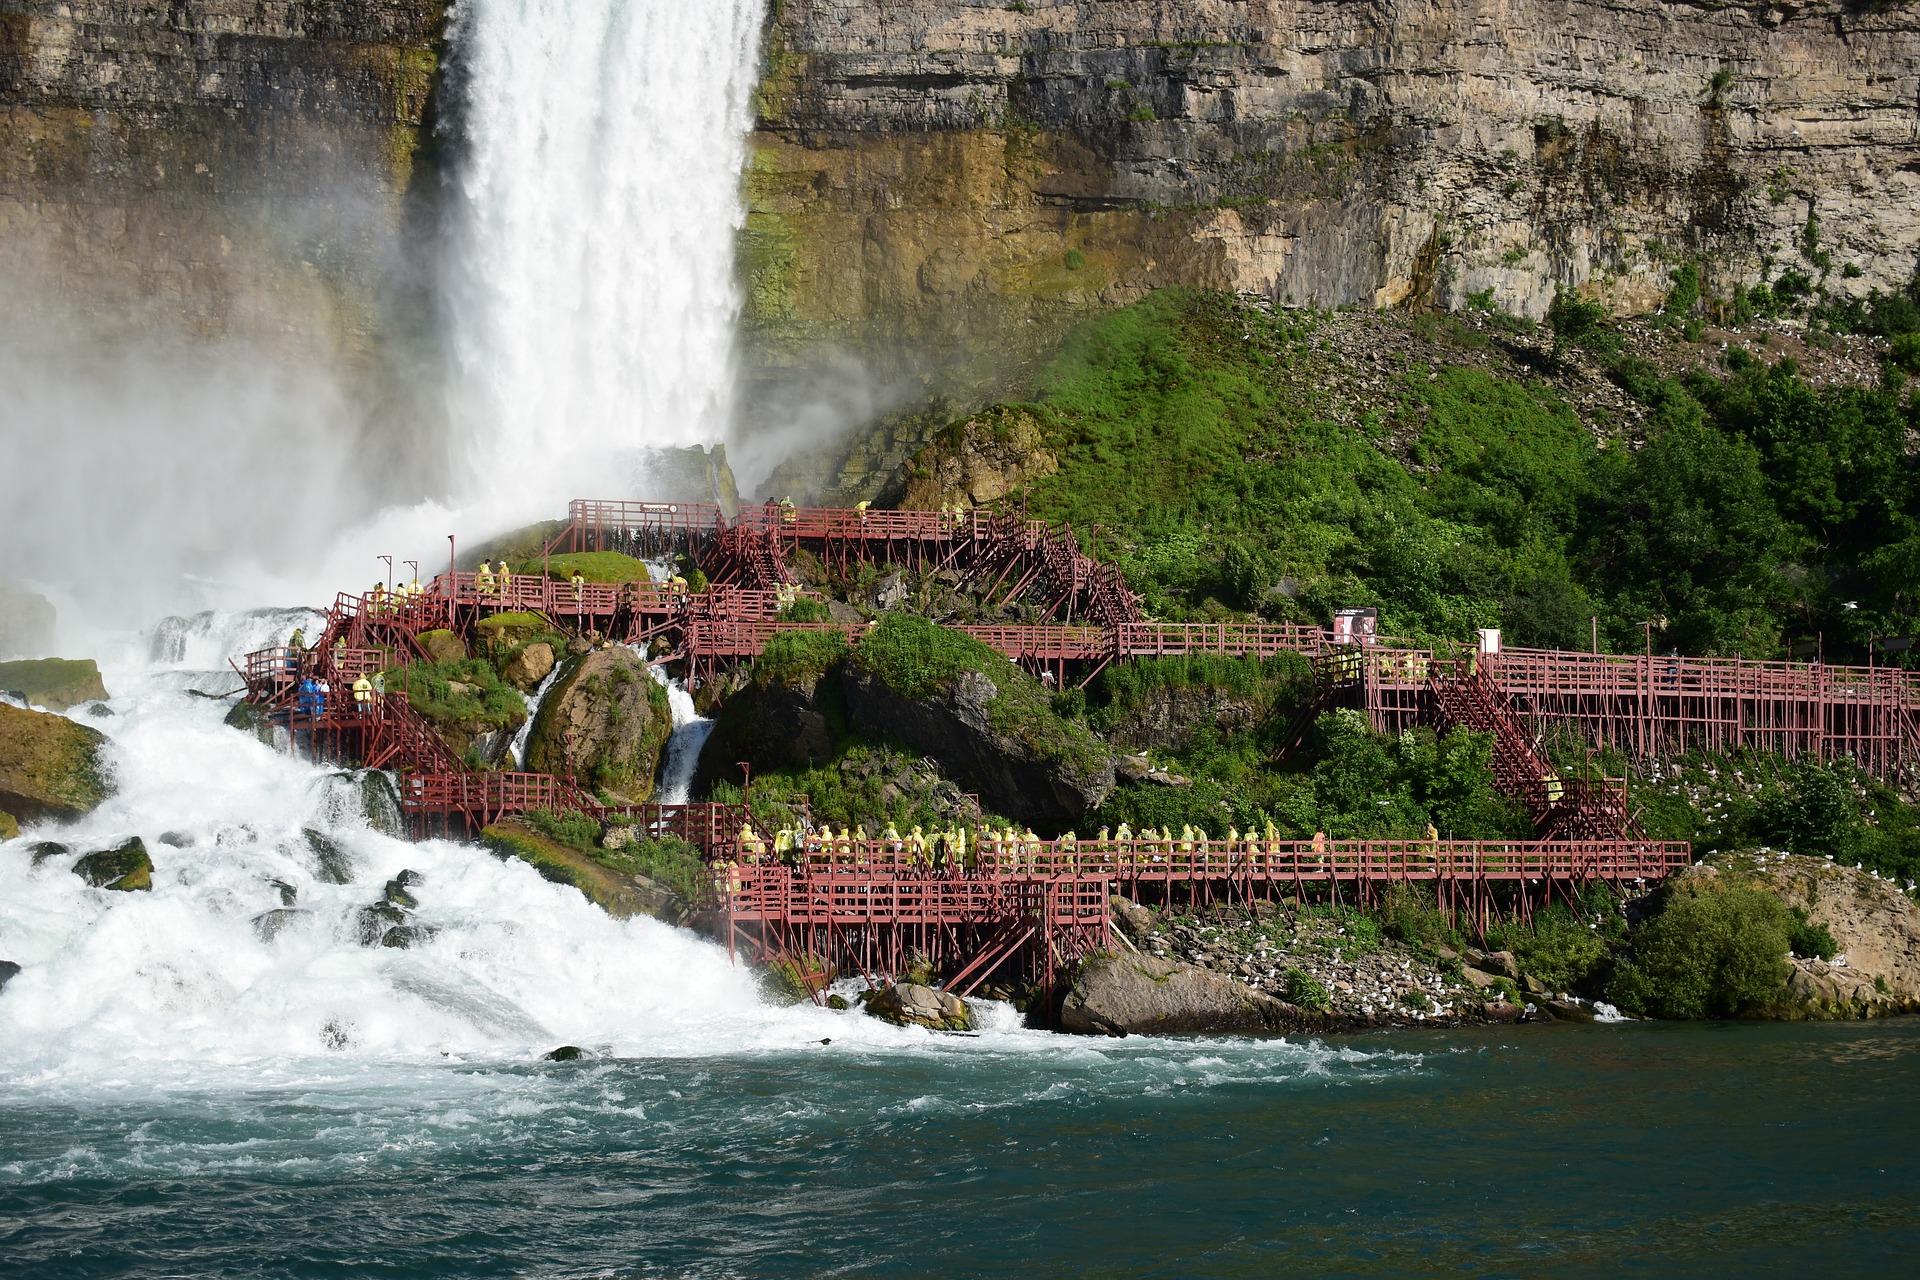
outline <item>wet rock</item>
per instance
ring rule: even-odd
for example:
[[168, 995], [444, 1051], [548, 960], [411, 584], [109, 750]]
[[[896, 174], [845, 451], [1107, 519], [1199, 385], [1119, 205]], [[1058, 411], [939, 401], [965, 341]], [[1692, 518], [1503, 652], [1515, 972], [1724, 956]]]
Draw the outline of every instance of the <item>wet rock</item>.
[[407, 924], [408, 919], [404, 910], [390, 903], [383, 901], [360, 909], [355, 918], [356, 933], [360, 945], [369, 947], [381, 944], [388, 931]]
[[352, 882], [356, 870], [355, 859], [345, 847], [324, 833], [307, 827], [302, 834], [313, 857], [316, 877], [324, 883], [347, 884]]
[[1086, 961], [1076, 973], [1061, 1010], [1061, 1029], [1082, 1034], [1156, 1034], [1265, 1033], [1289, 1029], [1303, 1023], [1298, 1010], [1229, 976], [1171, 960], [1148, 956], [1101, 956]]
[[1532, 975], [1526, 975], [1522, 980], [1525, 991], [1528, 995], [1541, 996], [1546, 996], [1551, 994], [1545, 984]]
[[181, 849], [191, 847], [194, 842], [191, 836], [181, 832], [170, 831], [161, 834], [158, 838], [158, 843], [172, 848]]
[[1500, 976], [1487, 973], [1471, 966], [1462, 968], [1462, 977], [1469, 983], [1477, 989], [1484, 990], [1497, 984], [1503, 980]]
[[362, 809], [370, 829], [397, 840], [405, 837], [400, 797], [392, 775], [376, 770], [364, 770], [359, 777]]
[[73, 871], [93, 887], [122, 892], [151, 890], [153, 865], [143, 840], [133, 836], [115, 848], [93, 852], [83, 857], [74, 864]]
[[531, 692], [550, 674], [556, 663], [556, 656], [551, 645], [545, 642], [536, 642], [519, 649], [501, 668], [501, 677], [523, 693]]
[[410, 870], [404, 870], [385, 884], [384, 896], [386, 902], [404, 909], [418, 908], [419, 902], [409, 890], [422, 881], [419, 874]]
[[97, 755], [107, 738], [97, 731], [57, 715], [20, 708], [0, 702], [0, 809], [21, 821], [74, 818], [90, 812], [104, 800], [109, 789]]
[[311, 914], [305, 911], [288, 907], [268, 911], [254, 917], [251, 922], [256, 935], [264, 942], [273, 942], [282, 931], [301, 917]]
[[1554, 999], [1546, 1002], [1545, 1006], [1557, 1020], [1584, 1022], [1591, 1022], [1595, 1020], [1595, 1013], [1590, 1007], [1573, 1000]]
[[405, 949], [426, 943], [438, 934], [438, 930], [432, 926], [417, 921], [387, 929], [380, 937], [379, 944], [382, 948]]
[[224, 724], [228, 727], [253, 736], [265, 745], [274, 746], [274, 725], [267, 711], [262, 707], [250, 701], [242, 700], [234, 705], [224, 718]]
[[278, 891], [283, 906], [292, 907], [297, 903], [298, 891], [296, 886], [283, 880], [277, 879], [270, 879], [267, 883]]
[[51, 859], [60, 859], [71, 855], [74, 851], [71, 846], [59, 842], [43, 841], [33, 843], [27, 847], [35, 867]]
[[651, 794], [662, 748], [671, 734], [671, 713], [664, 690], [655, 682], [640, 657], [622, 646], [593, 651], [577, 661], [552, 684], [542, 704], [528, 741], [527, 766], [531, 771], [578, 777], [592, 785], [635, 802], [644, 802]]
[[845, 997], [836, 993], [828, 995], [825, 1006], [834, 1011], [846, 1011], [851, 1008], [851, 1004]]
[[732, 695], [721, 708], [715, 729], [701, 760], [702, 786], [727, 777], [738, 780], [737, 761], [748, 761], [758, 770], [811, 767], [832, 759], [839, 743], [832, 727], [832, 703], [838, 698], [835, 677], [826, 669], [789, 671], [776, 678], [757, 678]]
[[0, 810], [0, 842], [19, 838], [20, 830], [17, 820], [10, 814]]
[[1481, 1004], [1481, 1015], [1486, 1021], [1494, 1023], [1512, 1023], [1520, 1020], [1522, 1012], [1519, 1006], [1503, 1001], [1490, 1001]]
[[902, 982], [877, 993], [866, 1005], [866, 1011], [873, 1016], [896, 1025], [910, 1025], [948, 1031], [964, 1031], [974, 1029], [971, 1013], [964, 1001], [940, 989], [914, 982]]
[[934, 511], [950, 505], [965, 509], [990, 505], [1058, 471], [1058, 461], [1047, 448], [1044, 426], [1030, 409], [996, 406], [955, 424], [919, 452], [906, 469], [907, 479], [902, 507]]
[[7, 961], [0, 961], [0, 991], [4, 991], [6, 987], [22, 970], [22, 966], [15, 962]]
[[109, 697], [94, 660], [45, 659], [0, 662], [0, 689], [18, 694], [32, 706], [55, 712], [64, 712], [82, 704]]
[[577, 1046], [563, 1045], [543, 1055], [543, 1060], [555, 1062], [567, 1062], [580, 1060], [589, 1056], [584, 1050]]
[[616, 870], [579, 850], [561, 844], [517, 819], [506, 819], [482, 831], [481, 842], [497, 856], [529, 862], [545, 879], [574, 887], [617, 919], [646, 915], [670, 924], [681, 924], [691, 912], [687, 900], [647, 876]]

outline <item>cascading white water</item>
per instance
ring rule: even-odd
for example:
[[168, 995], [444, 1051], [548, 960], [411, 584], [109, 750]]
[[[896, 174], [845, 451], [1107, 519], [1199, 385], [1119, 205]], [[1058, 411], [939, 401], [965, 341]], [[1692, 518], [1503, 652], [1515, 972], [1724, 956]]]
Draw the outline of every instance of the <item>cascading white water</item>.
[[672, 713], [673, 732], [665, 748], [657, 797], [658, 802], [664, 804], [688, 804], [700, 756], [714, 728], [714, 721], [698, 716], [693, 699], [683, 680], [670, 680], [657, 666], [652, 671], [656, 680], [666, 689]]
[[[544, 881], [531, 866], [443, 840], [411, 844], [382, 833], [354, 776], [277, 753], [221, 723], [227, 704], [186, 693], [231, 685], [221, 645], [284, 641], [287, 613], [178, 619], [131, 642], [105, 665], [114, 714], [83, 719], [111, 733], [105, 755], [118, 790], [98, 812], [71, 826], [35, 824], [18, 841], [0, 842], [0, 957], [24, 966], [0, 997], [0, 1079], [66, 1081], [178, 1063], [181, 1071], [268, 1060], [525, 1055], [570, 1042], [641, 1054], [703, 1053], [818, 1037], [820, 1012], [764, 1006], [748, 971], [731, 966], [719, 946], [650, 920], [614, 921], [573, 889]], [[358, 916], [403, 868], [418, 872], [416, 920], [435, 934], [409, 950], [363, 945]], [[70, 870], [77, 856], [132, 835], [142, 836], [156, 864], [152, 893], [117, 893], [91, 888]], [[36, 841], [60, 841], [69, 851], [31, 857]], [[297, 913], [263, 924], [259, 918], [289, 906]]]
[[550, 504], [589, 480], [604, 489], [611, 475], [633, 475], [640, 450], [719, 440], [727, 424], [732, 386], [730, 354], [739, 304], [732, 233], [742, 224], [741, 179], [764, 0], [464, 0], [452, 36], [463, 73], [466, 157], [460, 181], [463, 222], [451, 291], [458, 420], [468, 422], [480, 489], [515, 505]]

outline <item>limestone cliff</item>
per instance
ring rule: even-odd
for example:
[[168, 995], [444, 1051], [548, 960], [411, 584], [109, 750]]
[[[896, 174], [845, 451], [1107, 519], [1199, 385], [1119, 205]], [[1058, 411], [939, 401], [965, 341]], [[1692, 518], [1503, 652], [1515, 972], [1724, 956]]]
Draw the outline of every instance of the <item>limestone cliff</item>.
[[[928, 0], [782, 0], [771, 19], [744, 242], [753, 351], [763, 388], [789, 393], [825, 348], [865, 364], [881, 404], [943, 397], [960, 413], [1072, 319], [1172, 282], [1236, 288], [1292, 304], [1453, 307], [1486, 290], [1504, 308], [1539, 317], [1559, 284], [1576, 285], [1626, 311], [1656, 306], [1677, 259], [1702, 260], [1711, 291], [1794, 268], [1841, 296], [1902, 287], [1913, 277], [1920, 237], [1920, 14], [1909, 4], [1674, 5], [1646, 0], [1457, 0], [1436, 4], [1309, 0], [1029, 0], [1016, 4]], [[815, 479], [858, 479], [858, 460], [815, 468]], [[884, 440], [863, 446], [881, 463], [902, 449]]]

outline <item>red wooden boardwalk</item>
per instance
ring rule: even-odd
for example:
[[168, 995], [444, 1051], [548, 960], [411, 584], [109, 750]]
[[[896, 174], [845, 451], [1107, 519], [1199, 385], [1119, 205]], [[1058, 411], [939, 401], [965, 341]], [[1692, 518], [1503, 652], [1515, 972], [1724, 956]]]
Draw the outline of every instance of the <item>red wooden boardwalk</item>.
[[[1145, 620], [1116, 570], [1085, 557], [1069, 529], [1001, 514], [753, 507], [730, 521], [714, 506], [579, 501], [550, 549], [691, 555], [714, 570], [712, 588], [696, 594], [650, 583], [576, 586], [539, 575], [440, 574], [419, 596], [338, 595], [324, 633], [307, 651], [276, 648], [249, 655], [240, 669], [252, 700], [293, 731], [296, 744], [318, 756], [399, 771], [404, 812], [415, 834], [469, 835], [496, 819], [537, 809], [582, 811], [694, 842], [716, 866], [714, 907], [731, 943], [766, 957], [802, 955], [852, 969], [897, 972], [915, 952], [931, 958], [960, 987], [1012, 968], [1042, 979], [1106, 939], [1106, 898], [1115, 891], [1200, 900], [1322, 896], [1369, 902], [1394, 883], [1430, 883], [1443, 905], [1482, 920], [1497, 900], [1521, 908], [1594, 882], [1624, 887], [1658, 881], [1688, 861], [1688, 846], [1646, 840], [1634, 826], [1625, 794], [1607, 781], [1555, 777], [1537, 749], [1541, 726], [1571, 723], [1594, 742], [1645, 760], [1690, 749], [1742, 748], [1853, 759], [1881, 776], [1911, 776], [1920, 760], [1920, 675], [1906, 670], [1523, 650], [1471, 658], [1393, 642], [1336, 645], [1322, 628], [1252, 622], [1164, 623]], [[1061, 684], [1126, 659], [1203, 654], [1263, 657], [1292, 652], [1312, 656], [1323, 688], [1312, 710], [1351, 701], [1387, 732], [1432, 719], [1494, 732], [1503, 788], [1525, 800], [1544, 838], [1520, 842], [1145, 839], [1044, 841], [1000, 836], [944, 857], [900, 841], [826, 839], [813, 832], [785, 862], [772, 860], [737, 805], [604, 807], [569, 781], [541, 775], [469, 771], [400, 692], [354, 704], [350, 684], [418, 656], [421, 632], [447, 627], [470, 639], [483, 619], [510, 611], [539, 614], [559, 630], [641, 644], [705, 677], [758, 656], [786, 624], [779, 612], [799, 596], [789, 563], [802, 548], [839, 570], [870, 562], [955, 571], [993, 600], [1037, 600], [1057, 619], [1037, 626], [987, 625], [962, 629], [1016, 662]], [[324, 715], [304, 711], [297, 682], [309, 676], [332, 686]], [[864, 626], [826, 622], [807, 629], [838, 630], [857, 646]]]

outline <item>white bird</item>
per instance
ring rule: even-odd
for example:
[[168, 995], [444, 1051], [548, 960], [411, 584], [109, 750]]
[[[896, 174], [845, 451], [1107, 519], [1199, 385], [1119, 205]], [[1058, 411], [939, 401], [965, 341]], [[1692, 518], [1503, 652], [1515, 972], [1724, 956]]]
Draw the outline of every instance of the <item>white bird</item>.
[[1842, 609], [1853, 610], [1858, 610], [1859, 604], [1857, 601], [1843, 602]]

